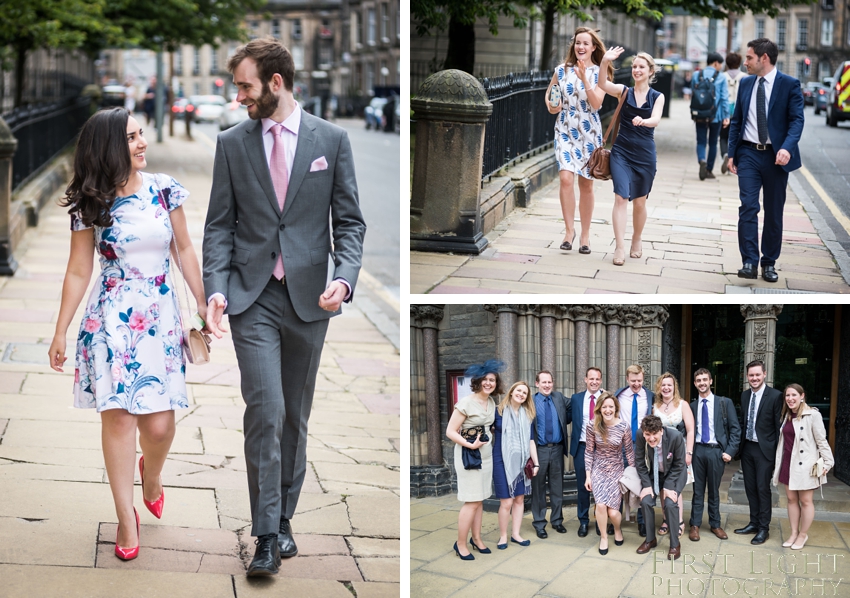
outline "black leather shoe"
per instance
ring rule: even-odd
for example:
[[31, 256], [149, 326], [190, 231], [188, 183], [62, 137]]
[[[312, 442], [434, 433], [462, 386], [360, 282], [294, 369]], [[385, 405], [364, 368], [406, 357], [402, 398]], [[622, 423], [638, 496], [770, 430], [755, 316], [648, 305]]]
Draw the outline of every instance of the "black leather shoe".
[[579, 537], [586, 537], [588, 534], [588, 524], [584, 523], [581, 523], [577, 532]]
[[281, 560], [276, 534], [270, 534], [258, 537], [255, 541], [256, 547], [254, 558], [248, 568], [247, 573], [247, 577], [257, 577], [268, 576], [278, 574]]
[[545, 529], [541, 529], [536, 531], [538, 538], [545, 539], [549, 536]]
[[552, 526], [555, 531], [562, 534], [567, 532], [567, 529], [562, 524], [558, 524]]
[[758, 277], [757, 267], [754, 265], [749, 263], [745, 263], [742, 268], [738, 270], [737, 276], [740, 278], [749, 279], [757, 279]]
[[755, 545], [759, 545], [764, 543], [769, 537], [769, 532], [762, 530], [757, 533], [751, 541], [751, 544]]
[[645, 523], [639, 523], [638, 526], [639, 535], [642, 537], [646, 537], [646, 528]]
[[758, 526], [752, 524], [748, 524], [748, 525], [742, 528], [734, 529], [734, 533], [743, 535], [748, 534], [756, 534], [759, 530]]
[[764, 266], [762, 269], [762, 277], [765, 281], [770, 283], [774, 283], [778, 281], [778, 275], [776, 271], [774, 266]]
[[298, 550], [293, 538], [291, 530], [290, 521], [286, 519], [282, 518], [280, 522], [279, 533], [277, 534], [279, 551], [282, 558], [288, 558], [296, 556], [298, 552]]

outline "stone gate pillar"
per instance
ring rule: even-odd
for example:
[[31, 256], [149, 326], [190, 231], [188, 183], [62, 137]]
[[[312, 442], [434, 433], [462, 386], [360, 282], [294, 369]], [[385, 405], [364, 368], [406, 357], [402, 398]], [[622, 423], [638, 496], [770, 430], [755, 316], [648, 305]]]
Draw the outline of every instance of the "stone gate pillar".
[[18, 265], [14, 257], [12, 243], [11, 206], [12, 184], [12, 159], [16, 151], [18, 143], [5, 121], [0, 117], [0, 275], [11, 276], [16, 272]]
[[504, 372], [500, 375], [503, 381], [509, 384], [518, 379], [519, 364], [517, 323], [518, 317], [518, 305], [484, 305], [485, 310], [496, 314], [497, 319], [496, 328], [496, 358], [504, 362], [506, 366]]
[[[778, 304], [747, 304], [739, 306], [745, 321], [744, 365], [755, 360], [762, 360], [765, 364], [766, 372], [765, 383], [772, 387], [774, 374], [776, 339], [776, 323], [783, 306]], [[748, 387], [746, 370], [742, 374], [742, 391]]]
[[485, 124], [492, 112], [492, 106], [482, 85], [476, 78], [462, 71], [451, 69], [436, 73], [427, 78], [420, 88], [416, 97], [411, 99], [411, 107], [416, 117], [416, 136], [410, 216], [411, 250], [434, 251], [479, 254], [487, 245], [487, 239], [483, 237], [479, 200], [481, 181]]

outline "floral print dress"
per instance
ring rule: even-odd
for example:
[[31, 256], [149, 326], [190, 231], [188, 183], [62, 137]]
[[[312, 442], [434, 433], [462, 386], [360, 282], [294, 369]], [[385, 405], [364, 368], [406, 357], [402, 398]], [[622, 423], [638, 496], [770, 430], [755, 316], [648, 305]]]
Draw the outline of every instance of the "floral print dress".
[[[556, 70], [557, 79], [560, 89], [562, 110], [557, 116], [555, 124], [555, 150], [560, 170], [565, 170], [577, 173], [586, 178], [592, 178], [586, 164], [595, 148], [602, 146], [602, 130], [598, 111], [594, 110], [588, 101], [585, 87], [573, 68], [560, 64]], [[587, 67], [585, 76], [592, 90], [598, 83], [599, 67], [595, 65]]]
[[[74, 406], [80, 408], [96, 408], [98, 412], [110, 409], [123, 409], [135, 415], [188, 407], [179, 307], [168, 274], [170, 265], [169, 250], [173, 231], [168, 213], [184, 202], [189, 193], [169, 175], [142, 173], [142, 186], [134, 195], [116, 198], [110, 212], [114, 223], [109, 228], [94, 226], [94, 239], [101, 267], [101, 273], [92, 290], [83, 317], [77, 342], [74, 394]], [[76, 231], [87, 229], [76, 212], [71, 217], [71, 230]]]

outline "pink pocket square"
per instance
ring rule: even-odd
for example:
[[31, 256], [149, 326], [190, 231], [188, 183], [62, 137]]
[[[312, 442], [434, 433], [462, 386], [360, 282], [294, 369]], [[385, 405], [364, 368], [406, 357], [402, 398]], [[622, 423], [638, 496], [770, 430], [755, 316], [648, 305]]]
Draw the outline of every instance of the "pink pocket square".
[[328, 164], [326, 158], [323, 156], [311, 162], [310, 172], [313, 172], [325, 170], [328, 168]]

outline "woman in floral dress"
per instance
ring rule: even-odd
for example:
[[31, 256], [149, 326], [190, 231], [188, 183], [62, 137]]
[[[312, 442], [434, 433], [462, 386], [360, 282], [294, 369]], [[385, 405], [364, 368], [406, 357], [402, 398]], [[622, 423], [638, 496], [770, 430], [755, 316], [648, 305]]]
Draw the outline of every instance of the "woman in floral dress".
[[[596, 85], [599, 79], [599, 66], [605, 53], [603, 42], [595, 30], [580, 26], [576, 30], [565, 61], [556, 68], [546, 95], [547, 107], [550, 113], [558, 115], [555, 124], [555, 151], [559, 166], [561, 207], [565, 223], [565, 237], [559, 249], [571, 250], [576, 235], [574, 223], [575, 213], [575, 200], [574, 181], [578, 173], [580, 198], [579, 207], [581, 224], [580, 253], [590, 254], [589, 231], [594, 205], [593, 180], [586, 165], [594, 149], [602, 145], [601, 121], [598, 113], [605, 95], [604, 91]], [[553, 107], [549, 101], [553, 86], [558, 86], [561, 102]], [[609, 78], [613, 78], [613, 66], [609, 65]]]
[[175, 433], [174, 409], [188, 407], [179, 307], [168, 274], [170, 268], [169, 251], [173, 236], [188, 284], [203, 318], [206, 304], [199, 264], [188, 233], [182, 205], [189, 193], [170, 176], [144, 173], [146, 142], [138, 122], [120, 107], [93, 114], [80, 133], [74, 163], [74, 176], [67, 190], [64, 205], [71, 208], [71, 247], [55, 334], [49, 349], [50, 366], [59, 373], [64, 369], [67, 330], [91, 280], [94, 251], [98, 252], [101, 271], [88, 300], [77, 339], [74, 388], [75, 408], [96, 408], [101, 415], [104, 458], [119, 524], [115, 552], [123, 561], [137, 557], [139, 542], [139, 519], [133, 505], [136, 429], [142, 451], [139, 465], [145, 506], [157, 517], [161, 517], [164, 495], [160, 475]]

